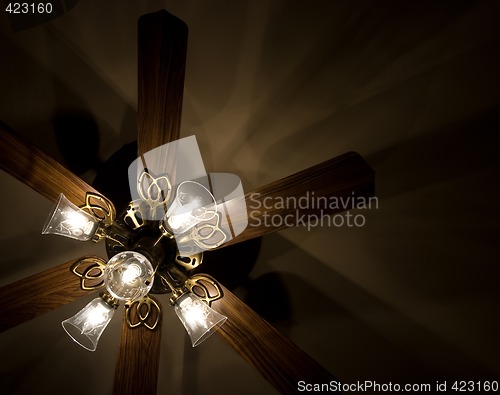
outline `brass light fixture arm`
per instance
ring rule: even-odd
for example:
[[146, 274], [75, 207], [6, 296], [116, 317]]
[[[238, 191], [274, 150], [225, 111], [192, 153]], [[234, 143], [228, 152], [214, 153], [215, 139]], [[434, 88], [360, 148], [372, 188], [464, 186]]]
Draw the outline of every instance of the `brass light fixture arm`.
[[93, 217], [100, 222], [92, 239], [93, 242], [98, 242], [107, 237], [118, 243], [123, 244], [119, 241], [112, 238], [106, 235], [106, 228], [110, 226], [114, 223], [116, 216], [116, 209], [111, 201], [103, 196], [92, 192], [87, 192], [84, 205], [79, 206], [80, 209], [93, 216]]
[[223, 293], [222, 289], [216, 280], [211, 276], [204, 274], [196, 274], [185, 280], [183, 285], [179, 287], [174, 285], [171, 279], [164, 273], [159, 273], [162, 281], [166, 283], [172, 291], [172, 295], [170, 299], [170, 302], [173, 306], [177, 300], [183, 295], [190, 292], [196, 295], [205, 303], [210, 306], [212, 302], [223, 297]]
[[170, 300], [171, 305], [174, 305], [177, 300], [183, 295], [188, 292], [190, 292], [184, 286], [180, 287], [176, 286], [171, 278], [169, 278], [169, 273], [159, 272], [158, 274], [160, 277], [163, 283], [165, 283], [170, 289], [172, 293]]
[[107, 292], [101, 292], [99, 295], [107, 305], [108, 305], [114, 309], [117, 309], [119, 305], [119, 300], [115, 298], [110, 294]]

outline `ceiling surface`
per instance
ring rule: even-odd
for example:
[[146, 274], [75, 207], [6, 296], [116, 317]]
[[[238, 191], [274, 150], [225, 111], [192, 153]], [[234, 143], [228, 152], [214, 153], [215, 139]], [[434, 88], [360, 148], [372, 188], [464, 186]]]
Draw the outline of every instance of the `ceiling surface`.
[[[374, 380], [380, 383], [434, 383], [438, 380], [498, 379], [500, 374], [499, 268], [500, 80], [500, 25], [500, 1], [457, 2], [301, 1], [111, 1], [83, 0], [71, 2], [61, 16], [27, 28], [2, 11], [0, 22], [0, 119], [91, 183], [113, 153], [135, 140], [137, 99], [137, 19], [143, 14], [164, 8], [188, 23], [189, 38], [181, 137], [195, 134], [207, 171], [239, 174], [245, 192], [348, 151], [358, 151], [376, 171], [377, 206], [355, 212], [365, 218], [364, 226], [301, 226], [263, 237], [253, 270], [235, 288], [235, 292], [343, 382]], [[0, 386], [2, 394], [54, 393], [101, 394], [111, 393], [122, 314], [116, 314], [93, 354], [76, 346], [63, 331], [59, 322], [75, 313], [96, 295], [92, 295], [0, 334]], [[158, 394], [272, 394], [276, 391], [216, 335], [192, 350], [184, 329], [162, 295], [164, 313]], [[39, 233], [53, 204], [2, 171], [0, 217], [0, 286], [89, 253], [105, 256], [104, 247]], [[230, 272], [239, 260], [226, 263]]]

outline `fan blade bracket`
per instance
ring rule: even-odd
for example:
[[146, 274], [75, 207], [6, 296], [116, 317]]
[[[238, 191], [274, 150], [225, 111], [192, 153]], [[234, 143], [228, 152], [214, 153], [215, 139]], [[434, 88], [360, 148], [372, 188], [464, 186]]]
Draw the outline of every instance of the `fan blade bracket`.
[[82, 290], [89, 291], [94, 291], [104, 287], [104, 272], [106, 265], [106, 260], [97, 256], [88, 256], [77, 259], [71, 266], [70, 270], [73, 274], [80, 278], [80, 286]]
[[116, 217], [116, 211], [115, 207], [111, 201], [105, 197], [99, 194], [91, 192], [87, 192], [85, 198], [85, 204], [79, 206], [80, 209], [84, 211], [93, 216], [97, 220], [101, 222], [104, 227], [110, 226], [114, 221]]
[[125, 318], [127, 325], [131, 328], [135, 328], [142, 325], [150, 330], [157, 330], [161, 317], [161, 309], [159, 303], [153, 298], [147, 295], [140, 299], [126, 303], [125, 308]]
[[196, 295], [201, 299], [209, 306], [215, 301], [223, 297], [223, 292], [221, 287], [217, 281], [212, 277], [206, 274], [195, 274], [187, 279], [185, 282], [185, 286], [188, 291]]
[[[161, 323], [162, 319], [160, 315], [154, 331], [143, 325], [138, 325], [137, 327], [131, 328], [125, 315], [122, 322], [121, 337], [118, 359], [116, 366], [113, 390], [113, 394], [120, 395], [133, 395], [140, 394], [151, 395], [156, 394], [159, 364], [161, 341]], [[155, 304], [159, 306], [159, 302], [153, 298], [151, 298]]]

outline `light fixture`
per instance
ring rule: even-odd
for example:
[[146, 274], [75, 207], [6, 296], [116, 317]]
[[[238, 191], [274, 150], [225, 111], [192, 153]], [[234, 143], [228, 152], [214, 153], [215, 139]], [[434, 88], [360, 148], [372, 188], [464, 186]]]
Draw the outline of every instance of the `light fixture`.
[[215, 215], [217, 211], [217, 207], [215, 199], [211, 192], [203, 185], [194, 181], [184, 181], [178, 186], [176, 196], [173, 202], [169, 208], [163, 220], [164, 224], [168, 226], [176, 236], [184, 233], [201, 222], [211, 220]]
[[154, 273], [153, 267], [149, 260], [143, 255], [135, 251], [125, 251], [117, 254], [110, 259], [107, 264], [104, 273], [104, 283], [109, 293], [114, 297], [120, 300], [129, 301], [133, 301], [141, 298], [147, 295], [152, 286]]
[[43, 234], [55, 234], [83, 241], [91, 240], [94, 236], [99, 226], [99, 221], [93, 216], [82, 210], [71, 202], [61, 193], [51, 214], [50, 214], [42, 231]]
[[62, 326], [67, 333], [73, 340], [86, 349], [90, 351], [95, 351], [100, 337], [111, 320], [118, 305], [118, 302], [108, 294], [103, 293], [100, 297], [94, 299], [75, 315], [63, 321]]
[[[222, 290], [216, 281], [211, 277], [204, 275], [195, 275], [185, 281], [183, 285], [176, 287], [171, 278], [162, 274], [161, 279], [170, 289], [172, 293], [170, 300], [178, 317], [184, 326], [191, 340], [193, 347], [196, 347], [213, 334], [221, 326], [225, 323], [227, 317], [217, 312], [209, 306], [212, 302], [222, 297]], [[195, 289], [203, 293], [200, 295], [195, 294]], [[210, 292], [209, 286], [214, 292]]]
[[218, 313], [212, 309], [209, 305], [202, 301], [199, 297], [192, 293], [185, 293], [174, 301], [174, 309], [177, 315], [183, 324], [191, 339], [192, 345], [194, 347], [199, 345], [216, 331], [227, 319], [227, 317]]
[[[124, 303], [126, 324], [132, 329], [142, 325], [151, 330], [156, 330], [161, 313], [159, 304], [149, 294], [171, 293], [170, 302], [191, 338], [193, 347], [198, 345], [218, 329], [228, 318], [210, 308], [211, 303], [224, 295], [221, 288], [211, 276], [190, 273], [202, 263], [204, 251], [220, 246], [243, 230], [232, 226], [231, 218], [247, 218], [240, 178], [225, 173], [205, 174], [195, 139], [191, 137], [158, 147], [141, 157], [142, 164], [135, 160], [129, 168], [131, 195], [138, 198], [131, 201], [125, 209], [117, 214], [112, 203], [100, 195], [87, 193], [84, 205], [77, 207], [61, 194], [41, 233], [61, 235], [83, 241], [105, 241], [108, 262], [101, 257], [88, 256], [75, 260], [70, 270], [81, 279], [81, 288], [88, 291], [106, 289], [76, 315], [62, 322], [64, 330], [81, 346], [92, 351], [96, 349], [99, 338], [109, 322], [120, 301]], [[173, 170], [163, 168], [164, 164], [159, 158], [176, 158]], [[164, 170], [174, 171], [176, 183], [171, 181], [170, 174]]]

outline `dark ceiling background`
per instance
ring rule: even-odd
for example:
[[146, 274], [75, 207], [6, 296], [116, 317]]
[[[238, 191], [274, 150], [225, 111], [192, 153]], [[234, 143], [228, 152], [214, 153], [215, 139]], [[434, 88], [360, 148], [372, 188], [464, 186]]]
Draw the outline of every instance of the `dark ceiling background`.
[[[2, 10], [0, 24], [0, 119], [91, 183], [111, 154], [135, 139], [137, 96], [136, 20], [142, 14], [164, 8], [185, 21], [190, 28], [185, 89], [182, 136], [196, 135], [207, 170], [239, 174], [247, 191], [350, 150], [359, 151], [377, 172], [378, 209], [359, 211], [367, 219], [364, 227], [336, 227], [294, 228], [262, 238], [258, 260], [244, 285], [236, 291], [282, 331], [344, 382], [375, 380], [381, 383], [433, 383], [437, 380], [499, 379], [499, 302], [499, 194], [500, 56], [499, 1], [391, 2], [381, 1], [109, 1], [83, 0], [69, 3], [57, 18], [33, 26], [15, 25]], [[117, 353], [120, 318], [114, 317], [94, 354], [76, 347], [60, 328], [60, 321], [76, 313], [93, 295], [1, 334], [0, 386], [2, 394], [51, 393], [93, 394], [110, 392]], [[104, 247], [39, 234], [52, 203], [1, 172], [0, 286], [87, 253], [104, 254]], [[275, 393], [263, 379], [216, 336], [192, 350], [179, 321], [165, 305], [159, 394]]]

